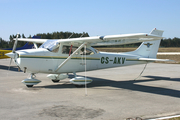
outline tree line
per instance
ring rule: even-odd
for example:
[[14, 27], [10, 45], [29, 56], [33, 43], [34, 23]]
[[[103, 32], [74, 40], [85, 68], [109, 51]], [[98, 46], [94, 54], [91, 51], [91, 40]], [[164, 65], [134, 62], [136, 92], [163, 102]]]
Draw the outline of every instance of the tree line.
[[[65, 39], [70, 37], [71, 38], [85, 37], [89, 37], [89, 34], [84, 32], [82, 33], [66, 32], [62, 32], [61, 30], [61, 32], [45, 33], [39, 33], [34, 36], [39, 36], [43, 39]], [[166, 39], [162, 39], [161, 42], [160, 47], [180, 47], [180, 38], [176, 38], [176, 37], [172, 39], [170, 38]], [[14, 40], [12, 39], [16, 38], [16, 35], [10, 35], [9, 38], [10, 41], [3, 40], [0, 36], [0, 49], [7, 48], [12, 48], [14, 43]], [[137, 43], [133, 44], [120, 45], [114, 46], [106, 46], [109, 47], [136, 47], [140, 45], [142, 43]], [[24, 46], [26, 42], [18, 41], [18, 43], [17, 47], [21, 47]], [[32, 38], [32, 37], [30, 34], [29, 37], [25, 37], [25, 36], [23, 33], [21, 36], [20, 34], [18, 38]]]
[[[180, 38], [177, 38], [175, 36], [172, 40], [171, 38], [165, 39], [161, 39], [160, 47], [180, 47]], [[119, 46], [116, 47], [137, 47], [142, 43], [136, 43], [132, 44], [128, 44]]]

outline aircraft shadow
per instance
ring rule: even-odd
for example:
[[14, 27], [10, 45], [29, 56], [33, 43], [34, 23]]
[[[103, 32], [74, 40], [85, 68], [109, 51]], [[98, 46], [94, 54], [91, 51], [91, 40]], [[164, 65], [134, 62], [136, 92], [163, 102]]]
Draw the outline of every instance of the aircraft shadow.
[[[144, 92], [149, 93], [160, 95], [170, 96], [173, 97], [180, 98], [180, 92], [179, 90], [175, 90], [168, 88], [156, 87], [143, 85], [137, 84], [136, 83], [148, 82], [155, 81], [164, 80], [180, 82], [180, 78], [171, 78], [167, 77], [153, 76], [144, 76], [142, 77], [147, 77], [151, 79], [142, 79], [134, 81], [134, 80], [119, 81], [115, 81], [101, 78], [89, 77], [87, 78], [93, 79], [93, 81], [92, 83], [87, 85], [88, 88], [100, 89], [113, 90], [120, 90], [119, 88], [128, 90]], [[51, 85], [43, 86], [44, 88], [53, 89], [73, 88], [77, 88], [74, 85], [68, 82], [62, 84]], [[73, 75], [69, 75], [69, 78], [73, 78], [74, 77]], [[110, 87], [117, 88], [118, 89], [111, 89]], [[107, 88], [103, 88], [107, 86], [111, 86], [109, 87]], [[98, 87], [103, 87], [101, 88], [96, 88]], [[84, 88], [83, 86], [82, 88]]]
[[17, 66], [10, 66], [10, 69], [9, 66], [0, 65], [0, 69], [13, 71], [18, 72], [18, 70]]

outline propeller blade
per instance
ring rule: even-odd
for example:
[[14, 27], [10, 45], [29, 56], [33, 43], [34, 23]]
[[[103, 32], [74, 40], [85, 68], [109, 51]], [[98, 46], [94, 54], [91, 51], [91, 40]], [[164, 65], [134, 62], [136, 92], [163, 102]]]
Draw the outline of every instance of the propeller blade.
[[12, 52], [15, 53], [15, 52], [17, 45], [19, 33], [18, 33], [16, 37], [16, 40], [15, 40]]
[[10, 70], [11, 62], [12, 64], [12, 59], [15, 59], [15, 52], [18, 40], [19, 34], [19, 32], [16, 37], [16, 39], [14, 43], [13, 48], [11, 53], [9, 53], [5, 54], [11, 58], [8, 70]]
[[9, 71], [11, 66], [12, 60], [12, 58], [11, 58], [8, 70]]

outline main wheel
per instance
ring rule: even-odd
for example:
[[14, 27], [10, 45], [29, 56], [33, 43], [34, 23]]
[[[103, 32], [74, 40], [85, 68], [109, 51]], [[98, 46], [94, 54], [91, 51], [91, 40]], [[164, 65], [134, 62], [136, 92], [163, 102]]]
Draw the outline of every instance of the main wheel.
[[29, 88], [30, 87], [33, 87], [33, 85], [25, 85]]
[[55, 83], [56, 83], [60, 81], [61, 80], [51, 80]]

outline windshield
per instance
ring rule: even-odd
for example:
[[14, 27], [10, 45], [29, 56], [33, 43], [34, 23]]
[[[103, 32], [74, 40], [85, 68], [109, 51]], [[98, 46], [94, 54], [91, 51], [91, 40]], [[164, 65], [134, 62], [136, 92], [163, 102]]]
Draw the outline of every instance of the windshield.
[[46, 42], [42, 44], [39, 48], [43, 48], [47, 49], [52, 52], [58, 52], [60, 44], [57, 40], [47, 40]]

